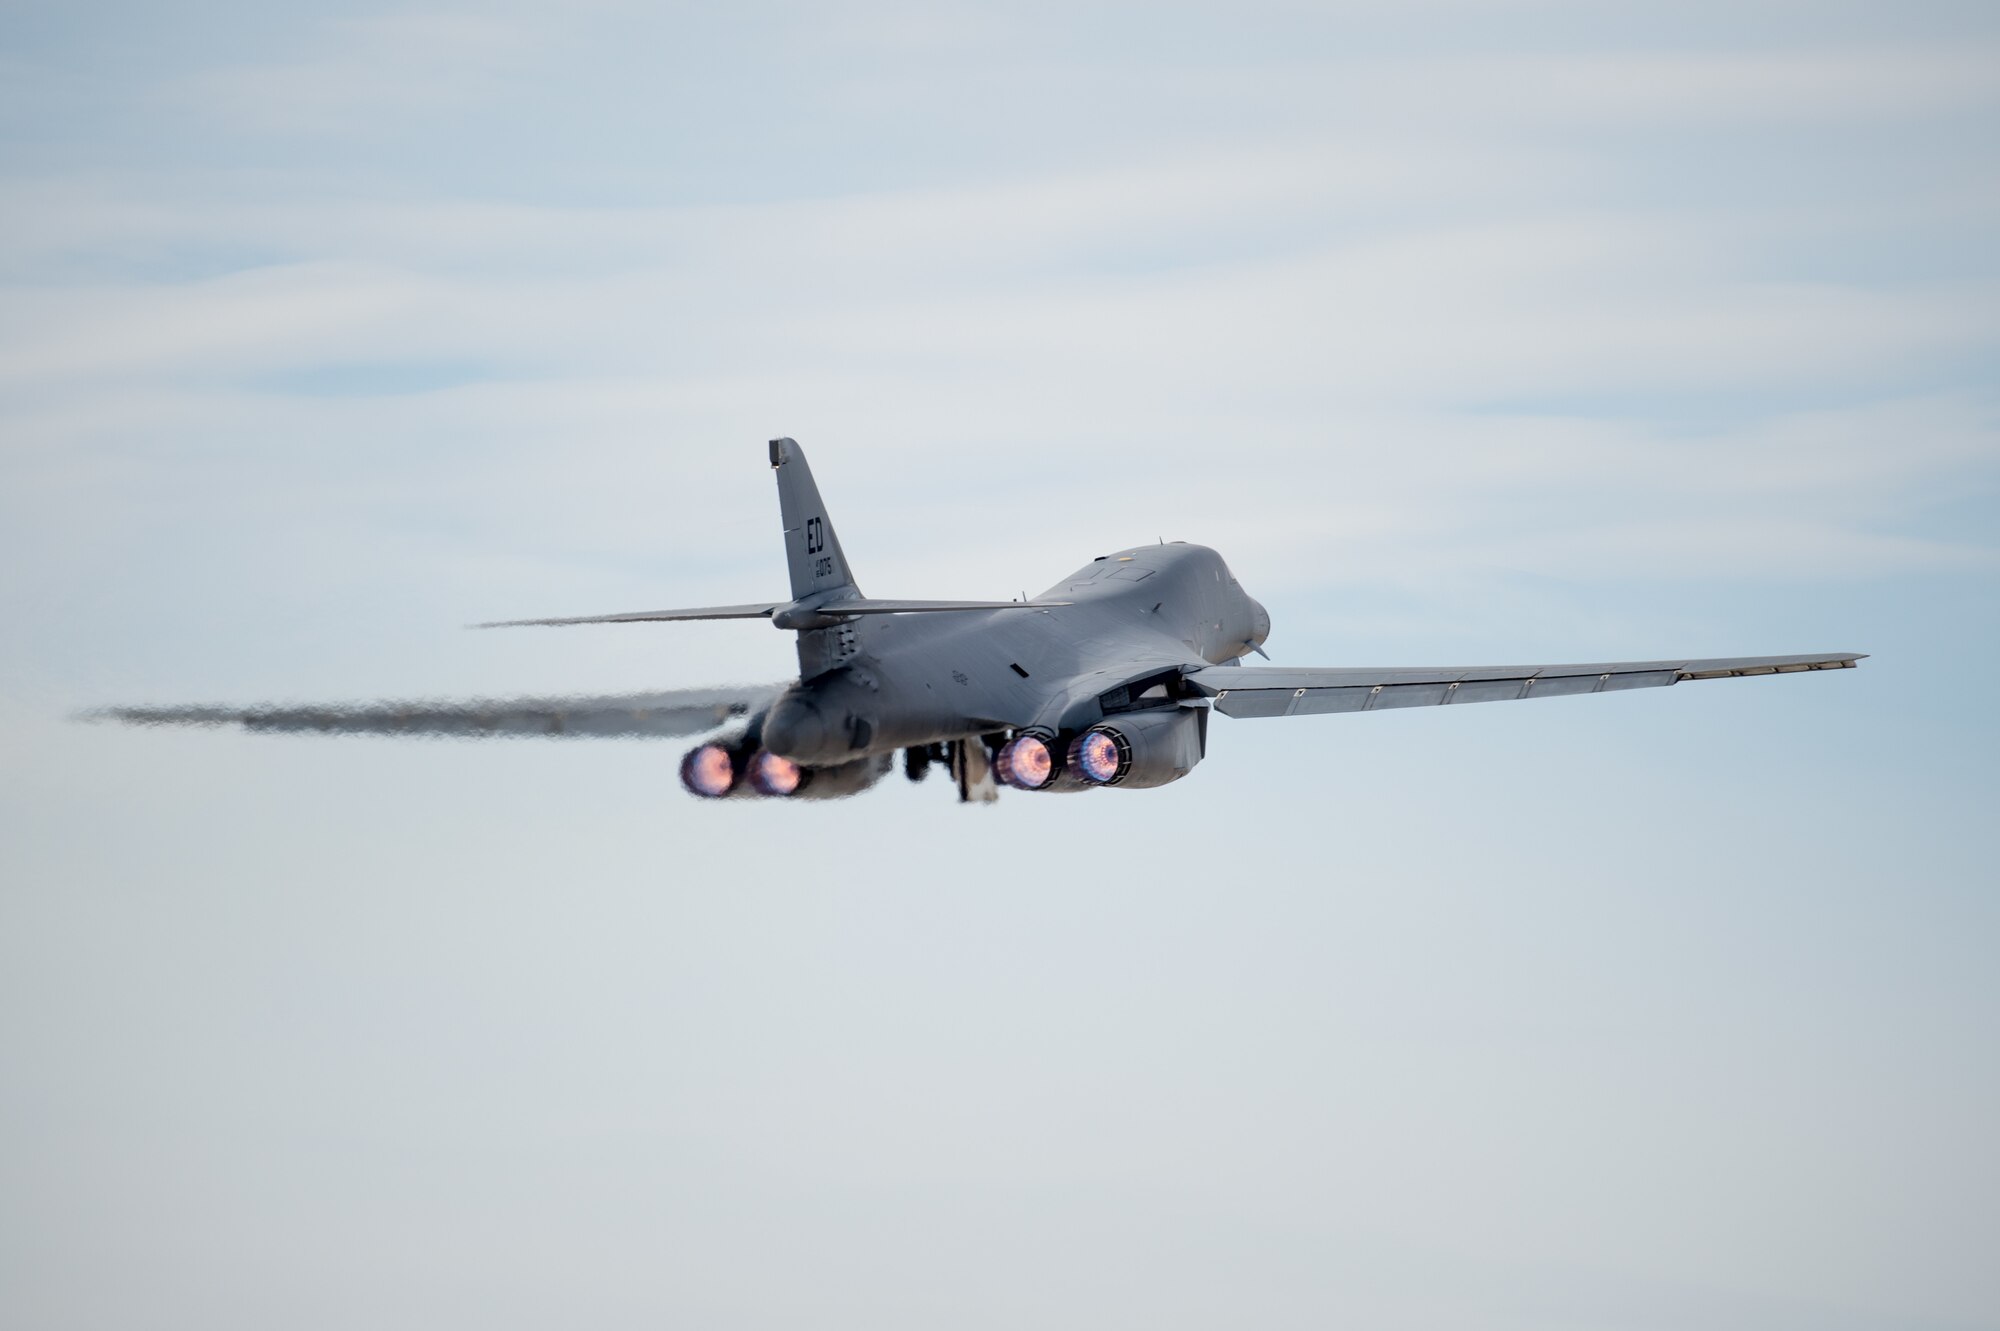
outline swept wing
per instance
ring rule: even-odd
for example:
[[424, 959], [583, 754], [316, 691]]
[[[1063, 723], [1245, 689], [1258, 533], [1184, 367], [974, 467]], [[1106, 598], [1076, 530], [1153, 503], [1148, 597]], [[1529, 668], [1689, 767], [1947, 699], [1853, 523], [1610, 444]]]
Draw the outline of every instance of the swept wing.
[[728, 690], [687, 690], [621, 695], [326, 704], [206, 705], [163, 707], [116, 707], [86, 714], [85, 719], [115, 720], [138, 725], [239, 725], [250, 731], [451, 737], [661, 738], [700, 734], [749, 715], [777, 698], [781, 685]]
[[1310, 668], [1211, 666], [1188, 673], [1187, 680], [1212, 699], [1215, 709], [1235, 718], [1322, 714], [1556, 696], [1667, 686], [1681, 681], [1850, 668], [1865, 655], [1854, 653], [1822, 653], [1802, 655], [1661, 661], [1483, 667], [1388, 668]]

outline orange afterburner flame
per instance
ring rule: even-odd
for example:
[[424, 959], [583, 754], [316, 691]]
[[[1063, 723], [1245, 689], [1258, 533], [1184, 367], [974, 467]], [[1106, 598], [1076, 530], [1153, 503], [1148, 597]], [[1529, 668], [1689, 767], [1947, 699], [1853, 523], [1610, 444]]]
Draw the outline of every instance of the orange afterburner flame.
[[1119, 775], [1120, 759], [1117, 741], [1107, 732], [1092, 729], [1079, 737], [1072, 749], [1071, 758], [1072, 766], [1087, 780], [1100, 784], [1110, 783]]
[[681, 778], [685, 787], [693, 794], [706, 798], [719, 798], [728, 794], [734, 785], [736, 776], [733, 756], [723, 744], [707, 743], [692, 750], [684, 757], [681, 767]]
[[761, 749], [751, 760], [749, 775], [753, 787], [761, 793], [770, 796], [787, 796], [795, 792], [802, 783], [805, 774], [798, 763]]
[[1045, 740], [1033, 734], [1021, 734], [1002, 747], [995, 759], [995, 775], [1004, 783], [1019, 789], [1032, 790], [1043, 788], [1053, 780], [1055, 773], [1054, 754]]

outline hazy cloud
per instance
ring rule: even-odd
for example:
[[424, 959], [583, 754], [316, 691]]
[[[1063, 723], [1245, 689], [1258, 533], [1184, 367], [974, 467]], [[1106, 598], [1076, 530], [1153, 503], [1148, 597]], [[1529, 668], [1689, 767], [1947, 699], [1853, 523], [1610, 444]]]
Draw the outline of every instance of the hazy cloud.
[[[1997, 647], [2000, 51], [1988, 5], [1833, 3], [991, 4], [374, 6], [325, 14], [198, 0], [21, 10], [0, 40], [0, 999], [0, 1320], [28, 1325], [355, 1323], [1021, 1325], [1968, 1327], [1993, 1308], [1996, 1157], [1992, 704], [1962, 673]], [[863, 583], [877, 596], [1002, 597], [1038, 590], [1096, 553], [1161, 537], [1214, 544], [1273, 613], [1277, 661], [1299, 665], [1866, 650], [1863, 669], [1603, 699], [1220, 726], [1195, 777], [1157, 792], [965, 809], [898, 776], [835, 810], [681, 800], [669, 744], [336, 744], [315, 735], [69, 725], [85, 706], [302, 699], [274, 724], [407, 727], [407, 709], [328, 713], [325, 700], [611, 697], [789, 675], [789, 638], [756, 623], [465, 634], [466, 622], [773, 597], [784, 577], [763, 440], [803, 442]]]

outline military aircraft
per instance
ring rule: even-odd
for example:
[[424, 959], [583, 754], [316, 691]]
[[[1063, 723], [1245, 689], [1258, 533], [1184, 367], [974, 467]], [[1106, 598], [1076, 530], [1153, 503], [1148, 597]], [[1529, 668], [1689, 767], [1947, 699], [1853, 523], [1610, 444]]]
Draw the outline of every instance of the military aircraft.
[[890, 770], [899, 751], [912, 781], [936, 763], [949, 767], [962, 802], [993, 800], [1002, 785], [1024, 791], [1067, 792], [1158, 787], [1186, 776], [1206, 753], [1210, 716], [1285, 717], [1613, 692], [1689, 681], [1852, 668], [1863, 655], [1839, 652], [1717, 659], [1487, 667], [1303, 668], [1244, 665], [1262, 652], [1272, 621], [1214, 550], [1177, 541], [1101, 554], [1036, 597], [1007, 601], [890, 600], [862, 594], [799, 445], [782, 437], [770, 442], [791, 583], [785, 601], [480, 624], [479, 628], [759, 619], [797, 634], [798, 680], [763, 688], [677, 691], [618, 696], [314, 706], [114, 708], [93, 714], [139, 724], [239, 724], [256, 731], [473, 736], [662, 737], [721, 732], [687, 752], [679, 768], [685, 789], [702, 798], [832, 799], [865, 791]]

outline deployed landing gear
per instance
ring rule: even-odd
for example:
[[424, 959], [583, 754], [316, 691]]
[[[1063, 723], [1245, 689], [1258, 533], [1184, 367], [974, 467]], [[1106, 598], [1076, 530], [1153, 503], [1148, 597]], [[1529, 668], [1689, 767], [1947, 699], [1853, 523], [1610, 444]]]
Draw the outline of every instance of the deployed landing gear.
[[941, 758], [939, 746], [931, 745], [910, 746], [904, 750], [904, 768], [907, 779], [914, 783], [923, 781], [932, 762]]
[[981, 737], [953, 741], [948, 745], [952, 773], [957, 785], [960, 802], [992, 803], [998, 800], [998, 786], [993, 774], [987, 745]]

